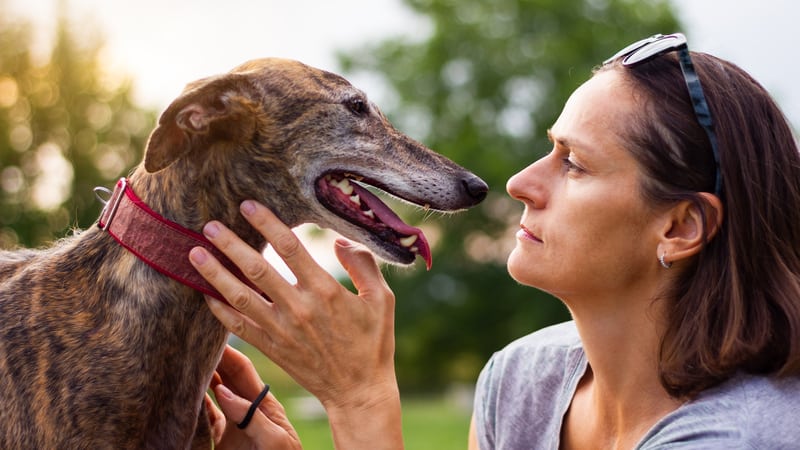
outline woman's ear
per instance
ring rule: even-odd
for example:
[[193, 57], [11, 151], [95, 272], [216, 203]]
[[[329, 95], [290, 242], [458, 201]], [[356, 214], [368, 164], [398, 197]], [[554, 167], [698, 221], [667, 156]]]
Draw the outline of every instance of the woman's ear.
[[658, 246], [657, 257], [663, 258], [665, 263], [670, 263], [691, 257], [699, 253], [703, 246], [715, 236], [722, 225], [723, 217], [723, 207], [718, 197], [709, 193], [699, 193], [700, 198], [698, 202], [687, 200], [679, 202], [665, 213], [666, 220], [662, 232], [661, 241]]

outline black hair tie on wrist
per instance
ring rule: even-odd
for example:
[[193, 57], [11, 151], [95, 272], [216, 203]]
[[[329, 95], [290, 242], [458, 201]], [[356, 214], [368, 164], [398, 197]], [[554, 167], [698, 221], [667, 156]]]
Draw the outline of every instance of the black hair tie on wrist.
[[245, 416], [243, 420], [239, 423], [236, 424], [239, 429], [245, 429], [249, 424], [261, 401], [265, 398], [269, 391], [270, 387], [268, 384], [265, 384], [264, 388], [252, 403]]

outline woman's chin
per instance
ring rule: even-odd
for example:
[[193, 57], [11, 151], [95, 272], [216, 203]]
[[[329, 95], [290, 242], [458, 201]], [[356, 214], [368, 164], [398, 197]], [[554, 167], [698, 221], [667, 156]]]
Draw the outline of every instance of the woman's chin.
[[531, 285], [531, 268], [532, 270], [530, 259], [526, 259], [520, 252], [519, 248], [515, 248], [508, 257], [507, 264], [507, 270], [510, 276], [516, 281], [524, 285]]

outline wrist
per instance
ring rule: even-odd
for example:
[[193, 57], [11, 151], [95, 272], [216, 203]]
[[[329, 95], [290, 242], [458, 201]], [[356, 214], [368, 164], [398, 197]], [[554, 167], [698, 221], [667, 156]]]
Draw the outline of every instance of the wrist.
[[396, 381], [392, 381], [366, 387], [339, 399], [331, 399], [323, 403], [327, 413], [336, 449], [356, 450], [360, 449], [379, 450], [403, 450], [401, 407], [398, 387]]

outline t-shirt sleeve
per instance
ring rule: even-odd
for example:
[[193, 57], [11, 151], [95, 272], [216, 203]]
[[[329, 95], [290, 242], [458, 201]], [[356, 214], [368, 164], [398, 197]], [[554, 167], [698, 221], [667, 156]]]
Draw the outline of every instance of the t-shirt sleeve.
[[779, 449], [791, 449], [800, 448], [800, 379], [793, 377], [779, 379], [774, 377], [739, 374], [731, 380], [701, 393], [699, 397], [666, 416], [655, 425], [642, 440], [637, 450], [694, 449], [732, 449], [736, 450]]
[[557, 446], [562, 415], [568, 405], [574, 385], [573, 376], [584, 367], [581, 348], [572, 323], [566, 323], [559, 326], [550, 327], [516, 340], [492, 356], [480, 373], [476, 386], [474, 406], [475, 430], [480, 450], [526, 450], [551, 448]]
[[480, 450], [491, 450], [495, 448], [495, 433], [497, 400], [496, 389], [493, 389], [492, 377], [495, 360], [498, 357], [496, 353], [487, 363], [482, 370], [477, 381], [474, 403], [474, 408], [475, 428]]

